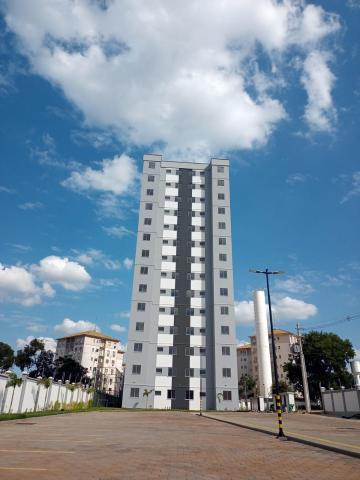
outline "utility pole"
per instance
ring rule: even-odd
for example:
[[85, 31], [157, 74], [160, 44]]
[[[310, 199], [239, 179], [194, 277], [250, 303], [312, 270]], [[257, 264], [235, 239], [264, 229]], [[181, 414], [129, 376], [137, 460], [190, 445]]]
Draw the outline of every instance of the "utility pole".
[[278, 429], [279, 427], [277, 438], [283, 440], [287, 439], [284, 433], [283, 427], [282, 414], [282, 409], [278, 375], [277, 364], [277, 360], [274, 334], [272, 313], [270, 293], [269, 280], [269, 275], [277, 275], [282, 274], [285, 272], [277, 271], [269, 271], [267, 267], [265, 270], [252, 269], [248, 270], [253, 273], [264, 274], [266, 278], [267, 293], [271, 334], [273, 359], [273, 363], [275, 384], [275, 392], [276, 406], [278, 421]]
[[309, 391], [307, 375], [305, 359], [303, 351], [302, 342], [302, 338], [300, 332], [301, 329], [298, 322], [297, 324], [297, 335], [299, 344], [300, 354], [300, 360], [302, 376], [303, 384], [304, 398], [306, 411], [307, 413], [311, 413], [311, 405]]

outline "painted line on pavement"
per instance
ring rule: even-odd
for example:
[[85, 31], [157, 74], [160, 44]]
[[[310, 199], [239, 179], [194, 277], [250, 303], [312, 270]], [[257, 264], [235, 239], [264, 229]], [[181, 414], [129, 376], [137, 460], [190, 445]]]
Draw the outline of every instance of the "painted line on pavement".
[[39, 453], [64, 454], [73, 454], [76, 452], [72, 451], [68, 451], [52, 450], [33, 450], [13, 449], [0, 449], [0, 452], [3, 453]]

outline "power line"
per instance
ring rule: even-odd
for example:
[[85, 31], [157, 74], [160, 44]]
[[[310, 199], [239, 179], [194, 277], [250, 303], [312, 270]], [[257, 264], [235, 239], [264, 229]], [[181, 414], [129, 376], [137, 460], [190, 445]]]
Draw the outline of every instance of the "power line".
[[348, 322], [359, 317], [360, 317], [360, 313], [356, 313], [354, 314], [348, 315], [344, 318], [340, 320], [335, 320], [337, 321], [327, 323], [305, 328], [301, 328], [304, 330], [310, 330], [319, 329], [330, 326], [336, 325], [342, 323]]

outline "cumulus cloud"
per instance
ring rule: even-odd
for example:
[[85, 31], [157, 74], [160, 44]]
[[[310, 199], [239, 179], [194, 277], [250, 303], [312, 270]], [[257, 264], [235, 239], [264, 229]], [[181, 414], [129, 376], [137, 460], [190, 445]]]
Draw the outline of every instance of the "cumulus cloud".
[[333, 129], [336, 118], [336, 110], [334, 106], [331, 93], [336, 78], [329, 68], [329, 56], [326, 52], [316, 51], [312, 51], [307, 57], [304, 62], [301, 80], [304, 86], [308, 96], [308, 101], [305, 110], [304, 117], [310, 129], [316, 132], [328, 132]]
[[352, 186], [348, 193], [344, 196], [340, 202], [342, 204], [346, 202], [352, 198], [358, 196], [360, 196], [360, 171], [354, 171], [352, 175]]
[[119, 333], [123, 333], [127, 331], [127, 328], [124, 326], [117, 324], [111, 324], [110, 327], [110, 329], [114, 331]]
[[90, 276], [83, 266], [76, 262], [72, 261], [65, 257], [49, 256], [40, 261], [39, 265], [33, 267], [33, 269], [40, 278], [46, 282], [53, 284], [60, 284], [65, 290], [77, 291], [81, 290], [87, 286], [91, 280]]
[[43, 259], [37, 264], [29, 266], [25, 265], [21, 265], [5, 266], [0, 263], [0, 302], [18, 303], [24, 306], [32, 306], [41, 303], [45, 297], [53, 297], [56, 293], [52, 285], [60, 285], [67, 290], [76, 291], [82, 290], [92, 279], [83, 266], [66, 258], [55, 256], [50, 256]]
[[11, 266], [7, 267], [1, 264], [0, 265], [0, 301], [14, 303], [18, 303], [24, 306], [32, 306], [41, 303], [43, 297], [50, 297], [54, 296], [55, 292], [52, 288], [49, 283], [45, 281], [42, 285], [37, 285], [35, 277], [32, 272], [22, 266]]
[[[245, 149], [263, 145], [276, 127], [286, 116], [285, 108], [269, 86], [285, 87], [275, 79], [292, 63], [285, 58], [292, 47], [308, 54], [304, 70], [304, 84], [310, 96], [305, 119], [322, 131], [328, 128], [334, 113], [329, 96], [333, 79], [325, 60], [318, 74], [309, 71], [314, 59], [311, 53], [340, 28], [339, 18], [324, 11], [322, 7], [293, 0], [278, 3], [271, 0], [245, 0], [174, 2], [163, 0], [157, 2], [122, 0], [113, 0], [101, 8], [98, 1], [74, 2], [70, 0], [42, 3], [41, 9], [37, 0], [7, 0], [3, 7], [8, 28], [17, 35], [22, 52], [29, 60], [34, 71], [62, 89], [67, 98], [84, 113], [87, 126], [113, 130], [122, 142], [139, 146], [157, 146], [173, 155], [183, 154], [194, 159], [240, 148]], [[110, 165], [104, 164], [101, 171], [86, 170], [67, 179], [70, 186], [84, 190], [91, 188], [114, 191], [121, 188], [106, 180]], [[254, 74], [251, 65], [260, 65], [260, 55], [265, 56], [272, 68]], [[320, 83], [325, 84], [325, 92], [320, 93]]]
[[126, 257], [123, 262], [124, 266], [127, 270], [130, 270], [133, 266], [134, 261], [131, 259], [127, 257]]
[[134, 186], [135, 181], [138, 176], [137, 168], [134, 160], [125, 154], [109, 159], [105, 159], [99, 164], [100, 169], [95, 169], [88, 167], [79, 171], [73, 171], [67, 179], [61, 184], [76, 191], [87, 191], [92, 190], [104, 192], [109, 192], [115, 195], [120, 195], [129, 193]]
[[24, 339], [18, 338], [16, 341], [16, 345], [18, 349], [22, 349], [27, 345], [35, 338], [44, 342], [45, 348], [45, 350], [50, 350], [54, 352], [56, 351], [56, 347], [57, 343], [55, 339], [51, 337], [39, 337], [29, 336]]
[[40, 202], [26, 202], [24, 203], [19, 205], [19, 208], [23, 210], [34, 210], [39, 209], [43, 207], [43, 204]]
[[68, 318], [65, 318], [62, 323], [55, 325], [54, 330], [62, 334], [69, 335], [76, 333], [83, 332], [81, 331], [95, 330], [100, 331], [99, 327], [95, 324], [84, 320], [74, 321]]
[[[286, 296], [284, 297], [275, 299], [272, 303], [272, 308], [276, 320], [282, 321], [305, 320], [317, 314], [318, 310], [316, 306], [310, 303], [307, 303], [301, 300]], [[254, 324], [254, 308], [253, 301], [235, 301], [235, 316], [237, 324], [248, 325]]]
[[306, 174], [300, 173], [293, 173], [295, 174], [290, 174], [286, 179], [286, 183], [293, 186], [294, 185], [302, 183], [305, 183], [308, 177]]

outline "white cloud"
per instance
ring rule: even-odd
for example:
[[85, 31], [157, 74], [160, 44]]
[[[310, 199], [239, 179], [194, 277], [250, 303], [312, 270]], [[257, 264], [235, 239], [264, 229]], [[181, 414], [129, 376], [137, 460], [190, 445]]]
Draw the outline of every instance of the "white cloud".
[[92, 190], [104, 192], [109, 192], [115, 195], [122, 195], [130, 192], [134, 188], [135, 182], [138, 176], [137, 168], [134, 160], [125, 154], [120, 156], [116, 156], [111, 160], [106, 158], [102, 161], [98, 170], [88, 167], [81, 171], [73, 171], [68, 179], [62, 182], [62, 185], [77, 191], [87, 191]]
[[9, 188], [5, 186], [1, 186], [0, 184], [0, 192], [3, 193], [13, 194], [17, 192], [13, 189]]
[[[309, 54], [304, 75], [307, 90], [313, 94], [305, 117], [312, 125], [323, 130], [330, 124], [329, 95], [318, 94], [320, 78], [327, 74], [327, 84], [332, 79], [325, 61], [319, 75], [309, 71], [312, 51], [339, 29], [340, 24], [338, 18], [325, 12], [322, 7], [295, 0], [276, 2], [272, 0], [228, 0], [224, 2], [194, 0], [189, 2], [115, 0], [107, 3], [107, 8], [99, 8], [99, 2], [74, 2], [69, 0], [42, 3], [41, 9], [37, 0], [7, 0], [3, 7], [8, 28], [17, 35], [22, 51], [30, 61], [33, 71], [62, 89], [67, 98], [84, 113], [87, 126], [113, 130], [124, 143], [140, 146], [161, 145], [163, 151], [176, 155], [182, 152], [185, 157], [197, 158], [241, 148], [245, 149], [263, 145], [286, 114], [282, 103], [270, 93], [268, 86], [272, 84], [284, 89], [276, 77], [282, 78], [285, 68], [293, 68], [285, 55], [293, 48]], [[88, 170], [72, 174], [68, 183], [75, 188], [114, 191], [122, 188], [112, 183], [104, 164], [101, 171]], [[265, 55], [272, 67], [259, 73], [266, 88], [259, 88], [259, 76], [253, 77], [251, 65], [259, 63], [260, 55]]]
[[348, 193], [344, 196], [340, 202], [342, 204], [346, 202], [352, 198], [358, 196], [360, 196], [360, 171], [354, 171], [352, 175], [352, 186]]
[[123, 262], [124, 266], [127, 270], [130, 270], [133, 266], [133, 262], [135, 262], [131, 259], [127, 257], [126, 257]]
[[123, 226], [114, 226], [110, 227], [103, 227], [103, 230], [110, 236], [121, 238], [125, 236], [132, 235], [134, 235], [134, 232]]
[[300, 183], [304, 183], [307, 179], [309, 177], [305, 174], [301, 173], [295, 173], [289, 175], [286, 180], [286, 183], [290, 185], [295, 185]]
[[14, 303], [18, 303], [24, 306], [32, 306], [41, 303], [43, 296], [52, 297], [55, 293], [51, 286], [45, 281], [41, 286], [37, 285], [35, 277], [32, 272], [21, 266], [13, 266], [7, 267], [1, 264], [0, 265], [0, 301]]
[[[305, 320], [317, 314], [318, 310], [316, 306], [310, 303], [307, 303], [301, 300], [285, 296], [286, 297], [279, 298], [272, 302], [272, 309], [275, 319], [279, 321]], [[254, 325], [254, 308], [253, 301], [235, 301], [235, 316], [237, 324], [250, 325]]]
[[76, 260], [82, 264], [87, 265], [93, 265], [100, 264], [108, 270], [114, 271], [115, 270], [119, 270], [121, 267], [121, 263], [119, 260], [115, 260], [111, 258], [106, 254], [100, 250], [91, 248], [83, 252], [80, 252], [76, 250], [73, 250], [76, 255], [77, 253]]
[[123, 311], [116, 314], [117, 317], [129, 319], [130, 317], [130, 311]]
[[24, 203], [19, 205], [19, 208], [23, 210], [34, 210], [39, 209], [43, 207], [43, 204], [40, 202], [26, 202]]
[[280, 291], [292, 293], [302, 294], [306, 294], [313, 293], [314, 289], [311, 284], [307, 282], [305, 278], [301, 275], [297, 275], [293, 276], [289, 276], [284, 280], [277, 280], [275, 284], [275, 288]]
[[34, 266], [33, 269], [40, 278], [46, 282], [53, 284], [59, 284], [67, 290], [77, 291], [81, 290], [87, 286], [91, 280], [90, 276], [83, 266], [76, 262], [72, 261], [65, 257], [49, 256], [40, 261], [39, 265]]
[[336, 118], [336, 110], [333, 103], [331, 93], [335, 80], [335, 76], [330, 70], [328, 65], [329, 61], [329, 56], [326, 52], [316, 51], [312, 51], [307, 57], [304, 62], [301, 80], [304, 86], [308, 96], [308, 102], [305, 109], [304, 117], [311, 131], [319, 132], [328, 132], [333, 129]]
[[54, 330], [62, 334], [69, 335], [76, 333], [83, 332], [81, 331], [95, 330], [100, 331], [99, 327], [96, 326], [96, 324], [84, 320], [74, 321], [66, 317], [61, 324], [55, 325]]
[[110, 329], [114, 331], [119, 333], [123, 333], [127, 331], [127, 328], [121, 325], [117, 324], [111, 324], [110, 327]]
[[39, 337], [29, 336], [24, 339], [18, 338], [16, 341], [16, 345], [18, 349], [22, 349], [27, 345], [35, 338], [44, 342], [45, 348], [45, 350], [50, 350], [54, 352], [56, 351], [56, 347], [57, 343], [55, 339], [51, 337]]

